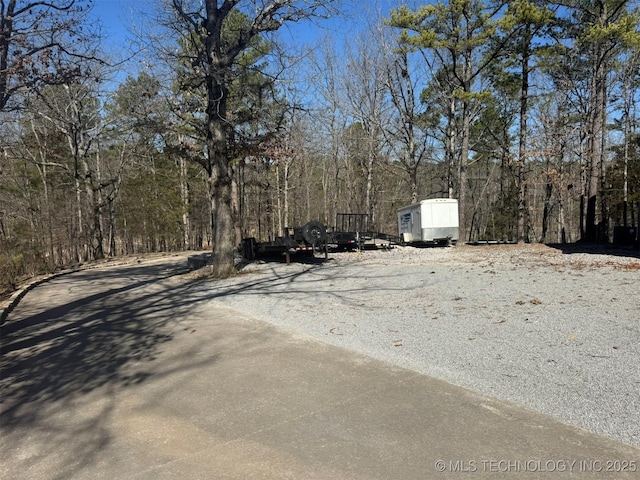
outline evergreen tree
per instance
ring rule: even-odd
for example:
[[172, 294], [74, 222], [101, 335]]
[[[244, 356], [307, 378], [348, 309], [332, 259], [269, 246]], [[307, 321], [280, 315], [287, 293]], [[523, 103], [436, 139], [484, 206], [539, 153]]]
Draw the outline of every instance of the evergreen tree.
[[468, 218], [471, 206], [467, 200], [468, 186], [467, 169], [471, 150], [470, 137], [472, 123], [481, 106], [482, 100], [486, 93], [480, 84], [482, 76], [497, 54], [497, 50], [488, 53], [488, 42], [494, 37], [499, 16], [506, 3], [486, 3], [481, 0], [452, 0], [446, 3], [442, 2], [421, 6], [414, 12], [403, 6], [391, 12], [389, 24], [402, 29], [401, 39], [405, 44], [425, 52], [432, 62], [432, 70], [439, 81], [441, 98], [448, 100], [448, 108], [440, 113], [446, 120], [446, 157], [451, 169], [456, 172], [457, 187], [455, 192], [451, 187], [450, 196], [457, 196], [460, 204], [460, 220], [461, 238], [465, 238], [468, 232], [469, 223]]

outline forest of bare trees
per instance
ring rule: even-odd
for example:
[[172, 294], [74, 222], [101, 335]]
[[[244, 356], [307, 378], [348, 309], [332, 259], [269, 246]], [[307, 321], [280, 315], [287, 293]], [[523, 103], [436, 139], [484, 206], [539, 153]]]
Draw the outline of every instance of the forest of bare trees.
[[[370, 12], [357, 8], [358, 25], [343, 36], [330, 35], [356, 10], [349, 0], [155, 0], [156, 12], [141, 12], [136, 51], [129, 63], [114, 61], [90, 16], [92, 0], [0, 0], [0, 288], [8, 292], [26, 277], [107, 257], [162, 251], [212, 248], [216, 273], [223, 274], [233, 268], [233, 253], [242, 237], [270, 238], [315, 219], [333, 227], [338, 213], [367, 213], [370, 230], [397, 234], [397, 208], [426, 198], [451, 197], [460, 201], [461, 236], [465, 241], [572, 242], [629, 242], [640, 217], [640, 142], [637, 105], [640, 83], [640, 18], [636, 2], [621, 0], [498, 1], [476, 0], [371, 2]], [[305, 23], [319, 26], [315, 38], [298, 41], [287, 25], [304, 29]]]

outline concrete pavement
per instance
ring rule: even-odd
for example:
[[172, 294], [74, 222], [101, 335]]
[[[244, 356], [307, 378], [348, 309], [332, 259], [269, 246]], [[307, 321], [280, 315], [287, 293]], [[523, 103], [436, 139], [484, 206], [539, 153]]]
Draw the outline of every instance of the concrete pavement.
[[[73, 274], [27, 293], [23, 312], [18, 307], [2, 328], [0, 470], [1, 479], [317, 479], [566, 478], [623, 479], [640, 477], [640, 450], [563, 424], [549, 418], [358, 354], [286, 332], [216, 305], [198, 286], [167, 278], [157, 282], [145, 277], [126, 285], [109, 284], [109, 277], [76, 277], [85, 287], [75, 288]], [[52, 306], [60, 290], [78, 294], [62, 306]]]

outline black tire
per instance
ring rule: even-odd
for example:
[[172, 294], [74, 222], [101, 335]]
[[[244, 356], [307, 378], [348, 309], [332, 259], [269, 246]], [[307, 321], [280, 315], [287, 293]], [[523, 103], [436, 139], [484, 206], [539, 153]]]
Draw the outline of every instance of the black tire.
[[321, 222], [317, 221], [311, 221], [302, 227], [302, 235], [306, 243], [313, 246], [319, 246], [325, 243], [327, 237], [327, 233], [326, 228]]

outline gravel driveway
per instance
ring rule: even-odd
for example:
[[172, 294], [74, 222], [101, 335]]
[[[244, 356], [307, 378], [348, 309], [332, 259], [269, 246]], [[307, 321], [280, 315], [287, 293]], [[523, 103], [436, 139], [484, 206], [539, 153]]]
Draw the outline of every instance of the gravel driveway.
[[248, 266], [243, 273], [227, 280], [199, 282], [193, 285], [213, 301], [305, 336], [309, 336], [539, 411], [579, 427], [640, 447], [640, 302], [638, 294], [640, 267], [638, 252], [568, 252], [541, 245], [497, 246], [416, 249], [404, 246], [388, 251], [331, 254], [328, 261], [308, 264], [256, 263]]

